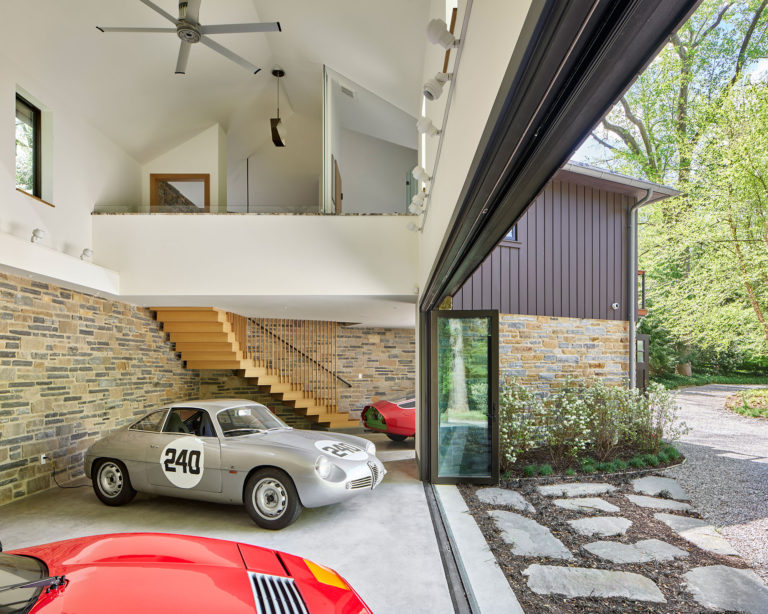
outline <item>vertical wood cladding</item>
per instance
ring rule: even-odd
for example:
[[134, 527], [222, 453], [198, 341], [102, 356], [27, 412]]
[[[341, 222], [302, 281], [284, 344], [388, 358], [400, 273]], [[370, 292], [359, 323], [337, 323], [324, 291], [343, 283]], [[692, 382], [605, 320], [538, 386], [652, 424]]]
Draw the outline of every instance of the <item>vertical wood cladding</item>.
[[[626, 277], [627, 255], [627, 208], [635, 201], [628, 196], [566, 181], [552, 180], [517, 222], [517, 241], [502, 241], [453, 297], [453, 309], [498, 309], [501, 313], [612, 320], [628, 320]], [[611, 303], [620, 303], [618, 312], [611, 309]]]

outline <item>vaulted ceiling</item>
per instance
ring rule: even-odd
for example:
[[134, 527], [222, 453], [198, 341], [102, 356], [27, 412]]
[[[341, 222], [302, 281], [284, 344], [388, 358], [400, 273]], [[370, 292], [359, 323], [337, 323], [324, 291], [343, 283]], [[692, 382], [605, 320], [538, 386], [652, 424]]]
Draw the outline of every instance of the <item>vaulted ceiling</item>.
[[[320, 118], [323, 63], [415, 117], [419, 113], [422, 59], [427, 41], [424, 32], [431, 0], [202, 0], [200, 18], [201, 24], [280, 21], [282, 33], [216, 35], [211, 38], [264, 69], [256, 76], [200, 44], [193, 46], [186, 76], [173, 74], [180, 40], [173, 34], [101, 34], [95, 26], [169, 27], [170, 23], [138, 0], [3, 0], [4, 36], [0, 48], [48, 91], [63, 92], [69, 104], [141, 163], [151, 159], [218, 121], [226, 130], [231, 117], [239, 109], [261, 108], [266, 119], [273, 111], [275, 88], [270, 70], [276, 65], [286, 69], [282, 105], [289, 106], [296, 112]], [[154, 0], [157, 5], [174, 16], [178, 12], [176, 0]]]

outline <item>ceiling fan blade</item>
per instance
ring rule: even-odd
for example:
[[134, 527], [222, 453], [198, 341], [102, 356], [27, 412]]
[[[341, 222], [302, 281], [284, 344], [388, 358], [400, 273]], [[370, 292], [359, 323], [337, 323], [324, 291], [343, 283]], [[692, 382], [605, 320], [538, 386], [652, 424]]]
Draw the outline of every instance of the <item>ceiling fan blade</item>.
[[201, 0], [183, 0], [179, 2], [180, 6], [185, 3], [187, 4], [186, 11], [186, 21], [194, 23], [199, 25], [199, 15]]
[[214, 25], [201, 27], [201, 33], [206, 35], [213, 34], [240, 33], [251, 33], [264, 32], [281, 31], [281, 27], [279, 22], [267, 22], [265, 23], [229, 24]]
[[127, 27], [105, 27], [95, 26], [102, 32], [115, 32], [138, 33], [176, 33], [176, 28], [149, 28]]
[[200, 37], [200, 42], [246, 69], [250, 71], [254, 74], [258, 73], [261, 69], [257, 67], [240, 56], [231, 51], [204, 35]]
[[175, 24], [179, 23], [177, 19], [149, 0], [138, 0], [161, 15], [173, 23]]
[[185, 74], [189, 58], [191, 48], [191, 44], [185, 41], [181, 41], [175, 72], [175, 74]]

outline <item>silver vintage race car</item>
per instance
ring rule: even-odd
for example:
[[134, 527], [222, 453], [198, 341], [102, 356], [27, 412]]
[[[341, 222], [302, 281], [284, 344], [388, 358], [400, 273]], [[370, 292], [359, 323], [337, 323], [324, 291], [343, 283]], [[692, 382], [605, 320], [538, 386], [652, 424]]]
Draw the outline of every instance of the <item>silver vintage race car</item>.
[[386, 471], [377, 457], [374, 443], [356, 436], [318, 431], [295, 430], [285, 424], [265, 406], [248, 400], [228, 399], [178, 403], [152, 411], [141, 419], [106, 436], [90, 446], [85, 455], [85, 474], [92, 479], [95, 494], [106, 505], [122, 505], [131, 501], [137, 491], [216, 502], [244, 505], [254, 521], [266, 529], [281, 529], [295, 522], [304, 507], [318, 507], [338, 502], [374, 488], [381, 482]]

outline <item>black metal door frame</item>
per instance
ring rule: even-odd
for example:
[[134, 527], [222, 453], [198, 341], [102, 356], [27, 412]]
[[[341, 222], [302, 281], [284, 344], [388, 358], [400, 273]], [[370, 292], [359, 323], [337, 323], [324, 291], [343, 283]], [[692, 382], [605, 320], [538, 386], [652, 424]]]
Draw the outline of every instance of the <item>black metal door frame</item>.
[[[428, 400], [424, 406], [428, 415], [429, 427], [427, 435], [427, 449], [429, 460], [429, 469], [427, 476], [432, 484], [456, 484], [460, 483], [493, 484], [499, 482], [499, 413], [498, 408], [499, 380], [499, 315], [497, 310], [435, 310], [428, 313], [429, 323], [428, 386], [422, 386], [422, 390], [428, 389]], [[488, 416], [491, 439], [490, 459], [491, 463], [491, 471], [489, 476], [476, 477], [472, 476], [438, 476], [438, 437], [439, 417], [438, 413], [437, 340], [437, 325], [440, 318], [454, 318], [458, 319], [489, 318], [488, 390], [489, 394], [489, 405]]]

